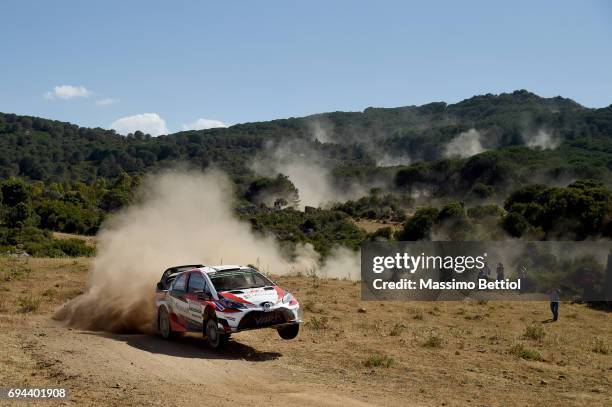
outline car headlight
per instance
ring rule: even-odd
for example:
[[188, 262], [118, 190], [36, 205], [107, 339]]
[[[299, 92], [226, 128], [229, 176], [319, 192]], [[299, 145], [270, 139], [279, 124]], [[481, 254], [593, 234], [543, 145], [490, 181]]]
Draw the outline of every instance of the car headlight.
[[235, 309], [244, 309], [247, 307], [243, 304], [239, 303], [239, 302], [227, 299], [226, 300], [225, 298], [221, 300], [222, 305], [226, 308]]
[[286, 293], [281, 300], [283, 304], [295, 305], [298, 303], [291, 293]]

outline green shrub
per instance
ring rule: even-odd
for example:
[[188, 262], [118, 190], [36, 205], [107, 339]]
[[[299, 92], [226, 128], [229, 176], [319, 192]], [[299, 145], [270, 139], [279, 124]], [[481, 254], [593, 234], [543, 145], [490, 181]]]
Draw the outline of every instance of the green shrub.
[[471, 193], [476, 197], [481, 199], [485, 199], [491, 197], [494, 193], [494, 189], [492, 186], [481, 183], [476, 183], [472, 188]]
[[542, 357], [538, 351], [530, 349], [526, 347], [521, 344], [515, 344], [510, 348], [509, 353], [515, 356], [526, 360], [541, 361]]
[[545, 333], [544, 329], [540, 326], [536, 325], [533, 325], [526, 327], [525, 331], [523, 335], [524, 338], [540, 341], [544, 338], [545, 334]]
[[369, 356], [364, 362], [364, 367], [381, 367], [388, 368], [392, 366], [395, 362], [392, 357], [377, 353], [376, 353]]
[[423, 343], [422, 345], [425, 347], [435, 348], [439, 348], [442, 347], [443, 341], [442, 337], [437, 333], [432, 332], [428, 337]]

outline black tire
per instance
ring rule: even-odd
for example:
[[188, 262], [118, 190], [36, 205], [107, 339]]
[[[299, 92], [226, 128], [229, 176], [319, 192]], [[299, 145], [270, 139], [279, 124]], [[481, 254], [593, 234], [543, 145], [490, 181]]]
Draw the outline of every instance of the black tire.
[[217, 320], [214, 318], [210, 318], [205, 321], [204, 332], [206, 339], [208, 344], [211, 348], [216, 349], [224, 347], [227, 343], [229, 339], [229, 335], [225, 334], [219, 332], [217, 328]]
[[290, 340], [296, 338], [299, 332], [299, 324], [295, 324], [280, 328], [277, 330], [280, 337], [285, 340]]
[[163, 307], [158, 308], [158, 330], [162, 338], [167, 340], [176, 337], [176, 332], [172, 331], [168, 311]]

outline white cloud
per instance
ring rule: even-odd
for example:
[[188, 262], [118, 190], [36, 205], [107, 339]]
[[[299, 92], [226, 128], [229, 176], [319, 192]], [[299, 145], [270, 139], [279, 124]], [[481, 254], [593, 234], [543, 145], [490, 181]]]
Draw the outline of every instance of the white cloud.
[[169, 132], [163, 119], [156, 113], [145, 113], [121, 118], [112, 123], [110, 127], [115, 130], [120, 134], [126, 135], [139, 130], [146, 134], [149, 134], [153, 136], [158, 136]]
[[119, 100], [117, 99], [109, 98], [105, 98], [103, 99], [98, 100], [94, 103], [99, 106], [107, 106], [119, 103]]
[[198, 118], [195, 122], [187, 124], [182, 125], [183, 130], [201, 130], [214, 128], [227, 127], [227, 125], [221, 121], [213, 119]]
[[49, 91], [44, 94], [44, 97], [48, 99], [61, 99], [65, 100], [77, 98], [84, 98], [89, 97], [91, 93], [85, 87], [81, 86], [63, 85], [55, 86], [52, 91]]

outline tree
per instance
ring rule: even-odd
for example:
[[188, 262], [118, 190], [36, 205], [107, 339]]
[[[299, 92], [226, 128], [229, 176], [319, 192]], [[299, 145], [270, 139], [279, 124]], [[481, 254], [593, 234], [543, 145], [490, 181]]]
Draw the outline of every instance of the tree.
[[6, 216], [6, 222], [7, 226], [12, 227], [35, 226], [38, 224], [38, 220], [35, 216], [34, 218], [32, 208], [30, 204], [25, 202], [21, 202], [16, 205], [10, 208], [9, 209]]
[[520, 214], [515, 212], [511, 212], [504, 216], [502, 222], [502, 226], [504, 230], [514, 237], [521, 237], [530, 226], [529, 222]]
[[471, 223], [465, 211], [463, 202], [452, 202], [442, 207], [435, 221], [439, 224], [439, 229], [443, 231], [448, 238], [452, 240], [465, 240], [468, 236], [472, 229]]
[[298, 193], [297, 189], [287, 176], [279, 173], [276, 178], [261, 178], [257, 179], [250, 184], [245, 194], [245, 198], [250, 201], [257, 204], [262, 203], [272, 204], [279, 199], [283, 199], [286, 203], [282, 206], [287, 206], [296, 207], [299, 202]]
[[414, 241], [418, 240], [429, 239], [431, 234], [432, 229], [438, 217], [439, 213], [438, 209], [431, 207], [425, 207], [417, 210], [414, 215], [407, 220], [404, 224], [403, 229], [396, 234], [396, 240]]
[[31, 187], [21, 179], [14, 178], [10, 178], [2, 183], [1, 190], [3, 199], [3, 203], [9, 207], [14, 206], [20, 203], [29, 201], [31, 189]]

